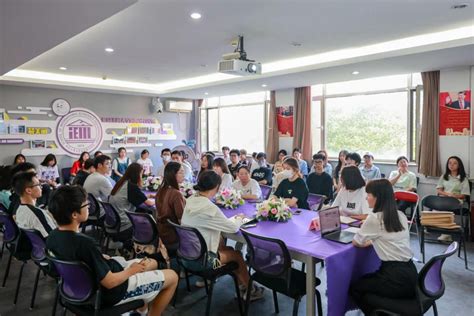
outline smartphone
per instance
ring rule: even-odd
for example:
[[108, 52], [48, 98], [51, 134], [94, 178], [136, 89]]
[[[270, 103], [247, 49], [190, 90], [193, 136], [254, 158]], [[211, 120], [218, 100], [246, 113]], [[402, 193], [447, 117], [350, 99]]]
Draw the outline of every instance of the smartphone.
[[302, 210], [298, 209], [292, 214], [296, 215], [300, 215], [302, 212]]
[[257, 226], [257, 223], [248, 223], [241, 225], [241, 227], [246, 229], [247, 228], [252, 228]]

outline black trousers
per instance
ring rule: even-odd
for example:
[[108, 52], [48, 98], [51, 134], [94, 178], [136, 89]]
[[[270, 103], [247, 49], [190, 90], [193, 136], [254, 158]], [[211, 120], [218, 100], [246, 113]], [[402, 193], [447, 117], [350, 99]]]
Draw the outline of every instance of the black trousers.
[[380, 297], [396, 299], [406, 299], [415, 298], [415, 292], [418, 274], [415, 266], [411, 260], [407, 262], [391, 261], [383, 261], [378, 271], [365, 275], [360, 279], [352, 284], [350, 288], [350, 294], [357, 306], [367, 315], [379, 308], [383, 308], [383, 306], [375, 306], [366, 296], [373, 294]]

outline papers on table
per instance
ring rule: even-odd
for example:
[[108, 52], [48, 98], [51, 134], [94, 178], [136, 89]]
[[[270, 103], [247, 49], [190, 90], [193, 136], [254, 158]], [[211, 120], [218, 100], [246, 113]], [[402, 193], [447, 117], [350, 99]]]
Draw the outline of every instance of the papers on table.
[[357, 232], [361, 229], [360, 228], [354, 227], [350, 227], [346, 229], [343, 230], [349, 232], [356, 234], [354, 233], [359, 233]]
[[347, 216], [340, 216], [340, 220], [342, 224], [349, 224], [359, 221], [357, 220]]

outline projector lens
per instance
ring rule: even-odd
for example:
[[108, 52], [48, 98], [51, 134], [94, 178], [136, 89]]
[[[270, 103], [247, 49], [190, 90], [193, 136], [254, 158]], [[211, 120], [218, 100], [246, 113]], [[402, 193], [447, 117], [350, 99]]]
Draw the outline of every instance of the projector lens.
[[247, 68], [248, 72], [253, 73], [255, 73], [257, 70], [257, 65], [256, 65], [252, 63], [250, 63]]

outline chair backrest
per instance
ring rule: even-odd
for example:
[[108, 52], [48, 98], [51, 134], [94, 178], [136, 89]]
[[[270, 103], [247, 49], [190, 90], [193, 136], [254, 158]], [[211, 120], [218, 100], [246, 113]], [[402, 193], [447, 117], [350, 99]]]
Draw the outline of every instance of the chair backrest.
[[8, 209], [1, 203], [0, 204], [0, 211], [3, 212], [8, 213]]
[[60, 277], [59, 291], [63, 299], [72, 303], [82, 303], [88, 301], [94, 294], [97, 288], [97, 285], [90, 269], [86, 264], [78, 261], [65, 261], [56, 259], [54, 256], [47, 255], [47, 257], [53, 264]]
[[4, 227], [3, 236], [3, 242], [9, 243], [13, 242], [18, 238], [19, 234], [19, 230], [17, 225], [10, 214], [6, 213], [7, 212], [0, 211], [0, 223], [2, 223]]
[[71, 168], [62, 168], [61, 171], [61, 175], [63, 182], [63, 184], [67, 184], [70, 183], [71, 175]]
[[98, 216], [100, 213], [100, 208], [99, 201], [90, 193], [88, 193], [87, 200], [88, 198], [89, 208], [89, 216]]
[[323, 204], [327, 197], [323, 195], [314, 194], [309, 192], [307, 200], [309, 206], [311, 210], [316, 210], [314, 211], [320, 210]]
[[460, 210], [462, 207], [462, 205], [458, 199], [451, 197], [445, 197], [433, 195], [429, 195], [422, 199], [421, 208], [422, 212], [426, 207], [430, 210], [446, 211], [450, 211], [452, 212]]
[[19, 228], [28, 238], [32, 246], [31, 258], [36, 262], [41, 262], [45, 260], [46, 258], [45, 247], [46, 249], [45, 239], [44, 239], [39, 231], [34, 229], [23, 229]]
[[445, 286], [444, 281], [442, 277], [442, 268], [445, 260], [456, 252], [459, 246], [457, 242], [452, 242], [454, 243], [450, 244], [444, 253], [437, 255], [431, 258], [423, 267], [420, 271], [418, 278], [419, 289], [423, 295], [429, 299], [434, 300], [438, 299], [443, 295], [445, 290]]
[[288, 250], [284, 242], [280, 240], [256, 235], [241, 229], [241, 231], [247, 243], [247, 248], [249, 256], [249, 265], [256, 271], [271, 277], [286, 279], [289, 281], [289, 274], [291, 270], [291, 258]]
[[120, 228], [121, 223], [120, 221], [120, 217], [118, 213], [115, 209], [111, 203], [99, 201], [102, 206], [105, 212], [105, 218], [104, 223], [106, 228], [113, 230], [117, 229], [117, 232]]
[[272, 187], [267, 185], [260, 185], [261, 190], [262, 194], [262, 198], [263, 200], [267, 200], [269, 197], [272, 191]]
[[148, 245], [152, 244], [158, 247], [158, 233], [157, 224], [153, 217], [150, 214], [144, 213], [128, 212], [127, 210], [126, 214], [130, 220], [133, 226], [133, 241], [138, 244], [144, 245]]
[[178, 238], [178, 246], [177, 255], [182, 258], [186, 260], [193, 261], [200, 260], [204, 257], [207, 252], [207, 246], [205, 241], [200, 232], [195, 228], [179, 225], [175, 223], [168, 219], [168, 223], [172, 226], [175, 231]]

